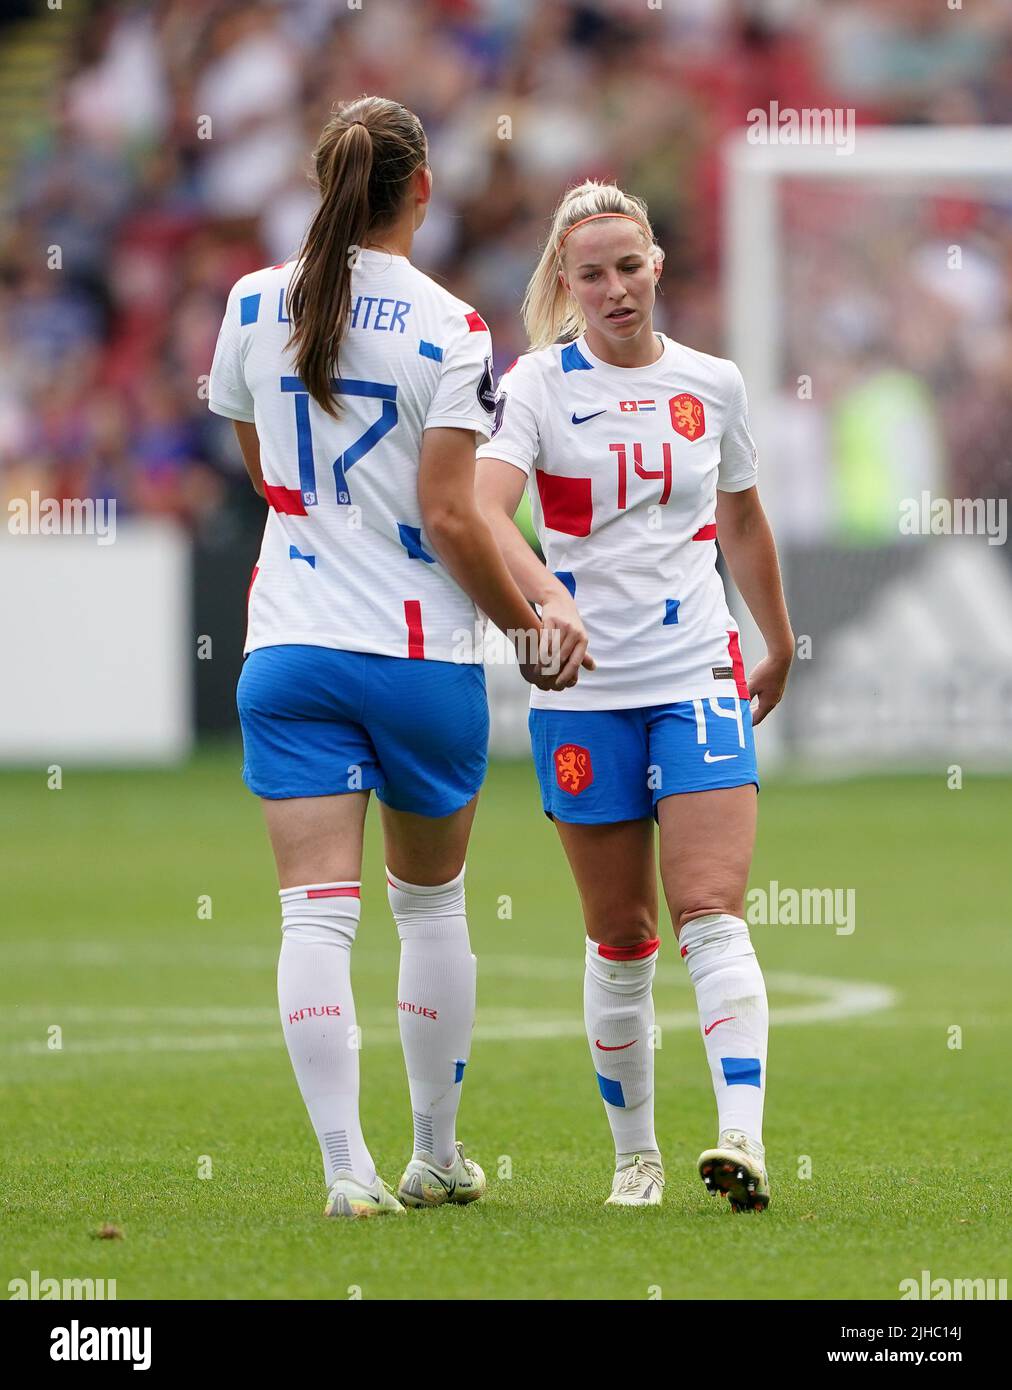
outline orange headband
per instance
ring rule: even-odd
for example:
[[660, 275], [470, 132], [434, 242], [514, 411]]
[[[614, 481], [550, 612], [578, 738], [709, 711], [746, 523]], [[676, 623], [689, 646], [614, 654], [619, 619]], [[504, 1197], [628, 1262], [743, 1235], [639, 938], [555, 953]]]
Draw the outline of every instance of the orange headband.
[[557, 254], [561, 254], [562, 248], [567, 237], [577, 228], [593, 220], [604, 218], [620, 218], [633, 221], [649, 236], [649, 231], [640, 219], [630, 215], [613, 212], [604, 212], [594, 214], [580, 220], [570, 226], [560, 240], [557, 250]]

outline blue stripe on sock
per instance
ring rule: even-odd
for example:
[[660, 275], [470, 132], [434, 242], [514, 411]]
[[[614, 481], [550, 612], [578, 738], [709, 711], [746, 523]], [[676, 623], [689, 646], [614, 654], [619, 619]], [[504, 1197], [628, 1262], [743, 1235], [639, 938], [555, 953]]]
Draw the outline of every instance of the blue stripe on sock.
[[623, 1090], [620, 1081], [607, 1078], [597, 1072], [597, 1078], [601, 1095], [607, 1103], [620, 1108], [625, 1108], [625, 1103]]
[[758, 1088], [761, 1084], [761, 1064], [759, 1058], [722, 1057], [720, 1060], [726, 1085], [750, 1085]]

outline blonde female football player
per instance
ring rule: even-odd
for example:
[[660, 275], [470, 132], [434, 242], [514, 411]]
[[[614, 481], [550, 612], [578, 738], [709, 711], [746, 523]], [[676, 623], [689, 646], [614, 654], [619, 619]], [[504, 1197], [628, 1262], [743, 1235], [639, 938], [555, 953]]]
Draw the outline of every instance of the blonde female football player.
[[[528, 288], [523, 312], [532, 348], [501, 379], [493, 438], [479, 448], [478, 495], [513, 577], [561, 639], [561, 659], [578, 663], [589, 646], [597, 665], [564, 691], [533, 691], [529, 724], [544, 810], [553, 818], [579, 890], [586, 924], [585, 1019], [590, 1050], [617, 1153], [610, 1204], [659, 1204], [664, 1182], [653, 1117], [652, 981], [659, 942], [653, 822], [659, 825], [661, 881], [698, 1004], [701, 1031], [717, 1101], [719, 1142], [698, 1160], [706, 1187], [726, 1194], [735, 1210], [765, 1208], [769, 1192], [761, 1130], [766, 1067], [768, 1013], [764, 982], [742, 913], [755, 831], [758, 781], [752, 730], [782, 697], [794, 649], [774, 544], [756, 489], [756, 463], [742, 378], [734, 363], [693, 350], [654, 331], [651, 315], [663, 261], [642, 202], [611, 185], [588, 182], [567, 192], [554, 215], [545, 251]], [[717, 535], [729, 569], [766, 642], [767, 653], [746, 682], [737, 634], [716, 567]], [[512, 520], [526, 484], [546, 564], [529, 549]]]
[[[365, 98], [341, 107], [324, 127], [314, 155], [321, 200], [298, 259], [244, 276], [230, 294], [210, 376], [210, 409], [233, 419], [250, 478], [269, 506], [260, 557], [249, 590], [246, 656], [238, 690], [246, 784], [262, 799], [279, 879], [282, 921], [278, 990], [282, 1026], [293, 1068], [323, 1155], [328, 1215], [351, 1217], [403, 1212], [404, 1207], [473, 1201], [486, 1189], [483, 1174], [456, 1140], [455, 1121], [472, 1032], [476, 973], [465, 914], [464, 857], [486, 761], [488, 716], [481, 661], [460, 661], [459, 632], [474, 630], [477, 606], [507, 632], [531, 629], [532, 610], [510, 576], [474, 498], [475, 435], [488, 436], [493, 405], [490, 337], [482, 317], [412, 266], [409, 256], [432, 191], [425, 136], [417, 117], [395, 101]], [[414, 1121], [414, 1150], [395, 1197], [378, 1177], [359, 1122], [359, 1048], [349, 962], [359, 920], [363, 824], [370, 789], [381, 803], [391, 907], [401, 941], [398, 1014]], [[525, 674], [551, 685], [535, 665]]]

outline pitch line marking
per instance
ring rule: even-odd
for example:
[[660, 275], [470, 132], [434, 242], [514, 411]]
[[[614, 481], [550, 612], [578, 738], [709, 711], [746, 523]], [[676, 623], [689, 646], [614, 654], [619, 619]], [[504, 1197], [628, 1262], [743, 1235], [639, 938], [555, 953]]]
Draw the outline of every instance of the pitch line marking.
[[[4, 1009], [4, 1023], [84, 1024], [106, 1022], [124, 1026], [150, 1024], [165, 1027], [222, 1023], [233, 1029], [271, 1027], [269, 1031], [203, 1033], [187, 1037], [174, 1032], [68, 1040], [63, 1054], [71, 1056], [157, 1052], [205, 1052], [281, 1048], [276, 1009], [262, 1007], [107, 1006], [57, 1006]], [[770, 991], [806, 996], [811, 1000], [771, 1010], [771, 1023], [777, 1027], [838, 1021], [882, 1012], [896, 1005], [898, 992], [887, 985], [771, 971], [766, 977]], [[479, 1042], [551, 1041], [584, 1037], [584, 1022], [579, 1016], [545, 1017], [542, 1010], [480, 1007], [474, 1037]], [[381, 1020], [389, 1016], [374, 1009], [360, 1017], [364, 1046], [399, 1043], [398, 1026]], [[489, 955], [482, 960], [483, 974], [528, 978], [530, 958]], [[699, 1028], [695, 1009], [658, 1012], [655, 1023], [673, 1031]], [[551, 958], [539, 963], [539, 978], [547, 978], [543, 966], [550, 965], [548, 977], [574, 979], [579, 975], [579, 960]], [[43, 1040], [20, 1041], [3, 1049], [9, 1055], [54, 1055]], [[689, 985], [686, 974], [672, 970], [671, 978], [662, 978], [661, 984]]]

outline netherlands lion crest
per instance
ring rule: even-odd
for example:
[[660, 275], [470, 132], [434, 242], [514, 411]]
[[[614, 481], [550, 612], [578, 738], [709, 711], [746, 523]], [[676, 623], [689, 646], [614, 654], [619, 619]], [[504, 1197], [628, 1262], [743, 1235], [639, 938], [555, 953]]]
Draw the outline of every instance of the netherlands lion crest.
[[705, 431], [705, 418], [703, 405], [699, 399], [689, 393], [683, 393], [669, 400], [670, 417], [673, 429], [691, 442], [700, 437]]
[[586, 748], [573, 744], [565, 744], [555, 750], [554, 759], [557, 783], [563, 791], [576, 796], [593, 781], [593, 770], [589, 752]]

